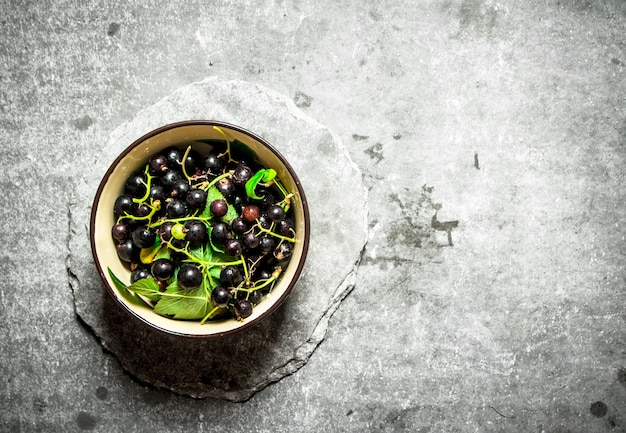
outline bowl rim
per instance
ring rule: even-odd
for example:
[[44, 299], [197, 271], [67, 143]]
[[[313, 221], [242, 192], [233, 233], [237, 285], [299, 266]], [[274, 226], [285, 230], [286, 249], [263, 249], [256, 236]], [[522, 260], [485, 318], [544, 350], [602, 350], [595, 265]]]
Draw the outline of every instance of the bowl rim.
[[[301, 183], [294, 169], [284, 156], [271, 144], [260, 136], [242, 127], [226, 122], [214, 120], [183, 120], [164, 125], [150, 131], [135, 140], [123, 150], [119, 154], [109, 166], [102, 178], [96, 191], [91, 209], [89, 233], [92, 255], [98, 273], [109, 295], [133, 317], [151, 328], [169, 335], [195, 339], [204, 339], [219, 338], [239, 333], [244, 330], [256, 325], [269, 316], [282, 305], [299, 279], [306, 261], [310, 239], [310, 216], [307, 199]], [[185, 126], [214, 126], [231, 129], [248, 136], [257, 141], [267, 148], [279, 159], [291, 176], [298, 191], [304, 217], [304, 233], [302, 253], [293, 277], [282, 294], [273, 303], [268, 309], [250, 321], [245, 321], [239, 326], [222, 332], [203, 334], [192, 334], [174, 331], [155, 324], [137, 314], [117, 296], [108, 281], [101, 263], [98, 257], [96, 242], [94, 234], [99, 203], [104, 189], [113, 171], [130, 152], [145, 141], [166, 131]]]

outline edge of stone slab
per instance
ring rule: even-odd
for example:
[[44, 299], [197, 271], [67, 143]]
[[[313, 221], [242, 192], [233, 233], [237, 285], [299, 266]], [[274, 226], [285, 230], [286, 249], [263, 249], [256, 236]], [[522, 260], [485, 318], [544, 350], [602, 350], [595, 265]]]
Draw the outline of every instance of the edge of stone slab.
[[[194, 393], [182, 387], [174, 387], [162, 383], [151, 381], [132, 371], [109, 346], [104, 338], [98, 335], [97, 331], [82, 318], [77, 309], [74, 294], [74, 284], [81, 284], [78, 278], [71, 269], [72, 248], [68, 237], [68, 249], [66, 263], [68, 274], [68, 282], [70, 286], [74, 303], [74, 312], [78, 319], [100, 343], [103, 348], [115, 358], [125, 372], [143, 383], [181, 395], [199, 399], [208, 398], [213, 398], [238, 402], [249, 400], [257, 393], [271, 384], [275, 383], [296, 372], [305, 365], [315, 351], [326, 337], [330, 320], [342, 302], [355, 288], [356, 272], [360, 263], [369, 238], [368, 215], [368, 191], [362, 181], [362, 193], [364, 198], [363, 227], [363, 241], [361, 250], [352, 268], [337, 287], [308, 339], [299, 346], [291, 359], [268, 374], [258, 383], [249, 389], [235, 392], [223, 391], [219, 393]], [[338, 135], [299, 109], [291, 99], [277, 91], [262, 85], [241, 80], [228, 80], [223, 83], [235, 85], [240, 82], [253, 86], [266, 94], [278, 102], [283, 103], [294, 118], [301, 120], [317, 128], [326, 130], [331, 136], [337, 145], [338, 150], [342, 152], [356, 175], [363, 181], [363, 175], [360, 169], [350, 156], [348, 149]], [[130, 135], [127, 127], [148, 108], [144, 108], [136, 113], [132, 118], [117, 126], [110, 134], [107, 142], [119, 140], [125, 135]], [[172, 96], [183, 91], [187, 88], [218, 80], [218, 76], [212, 76], [179, 88], [150, 106], [150, 108], [167, 103]], [[139, 137], [150, 130], [142, 131], [134, 131], [134, 136]], [[75, 203], [74, 194], [69, 204], [69, 211], [71, 216], [71, 208]], [[75, 222], [70, 215], [70, 231]]]

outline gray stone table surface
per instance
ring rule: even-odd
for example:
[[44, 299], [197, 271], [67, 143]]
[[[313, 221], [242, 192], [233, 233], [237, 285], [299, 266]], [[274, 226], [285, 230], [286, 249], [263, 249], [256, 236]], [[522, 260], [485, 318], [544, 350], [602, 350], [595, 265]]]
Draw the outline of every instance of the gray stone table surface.
[[[0, 296], [0, 431], [14, 432], [449, 432], [626, 432], [626, 189], [626, 3], [621, 0], [470, 0], [357, 2], [352, 0], [173, 2], [159, 0], [115, 2], [20, 1], [0, 1], [2, 36], [0, 43], [0, 140], [3, 168], [0, 172], [0, 212], [3, 222]], [[75, 305], [71, 282], [72, 207], [86, 170], [98, 168], [108, 140], [116, 130], [162, 100], [207, 77], [249, 83], [292, 101], [303, 114], [342, 142], [367, 191], [367, 199], [354, 213], [367, 213], [366, 242], [345, 297], [330, 316], [308, 361], [242, 402], [184, 396], [138, 379], [110, 345], [105, 348]]]

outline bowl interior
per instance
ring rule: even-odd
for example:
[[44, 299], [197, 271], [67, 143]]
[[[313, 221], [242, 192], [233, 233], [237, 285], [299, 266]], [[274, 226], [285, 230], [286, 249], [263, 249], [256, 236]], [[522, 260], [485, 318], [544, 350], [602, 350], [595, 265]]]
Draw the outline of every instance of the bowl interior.
[[[258, 136], [235, 126], [216, 122], [199, 121], [180, 123], [166, 126], [144, 136], [128, 147], [115, 161], [104, 176], [95, 198], [91, 221], [91, 240], [95, 263], [108, 291], [119, 303], [135, 316], [154, 327], [166, 332], [185, 336], [198, 337], [220, 336], [244, 329], [271, 313], [288, 295], [300, 274], [307, 251], [307, 240], [309, 233], [307, 206], [304, 193], [295, 173], [283, 156]], [[235, 139], [245, 144], [256, 156], [257, 161], [266, 167], [274, 168], [284, 186], [295, 195], [292, 205], [293, 217], [297, 238], [292, 258], [271, 292], [255, 307], [251, 316], [242, 321], [233, 319], [211, 322], [173, 320], [156, 314], [149, 307], [130, 302], [116, 287], [108, 273], [107, 267], [126, 284], [130, 284], [130, 272], [118, 257], [114, 242], [111, 237], [111, 228], [115, 222], [113, 208], [115, 200], [123, 192], [125, 181], [131, 173], [144, 168], [150, 156], [170, 146], [185, 148], [192, 143], [199, 154], [208, 153], [212, 147], [208, 144], [197, 142], [204, 140], [224, 140], [224, 136], [213, 126], [218, 126], [231, 141]]]

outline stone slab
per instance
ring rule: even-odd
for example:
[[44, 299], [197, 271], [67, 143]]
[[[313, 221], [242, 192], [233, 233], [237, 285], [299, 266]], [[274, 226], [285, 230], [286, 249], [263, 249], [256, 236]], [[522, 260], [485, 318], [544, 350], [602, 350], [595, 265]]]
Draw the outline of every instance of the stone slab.
[[[160, 388], [199, 398], [211, 397], [235, 401], [246, 400], [259, 390], [302, 367], [325, 336], [329, 318], [353, 286], [354, 272], [367, 238], [367, 197], [358, 168], [353, 164], [340, 140], [329, 130], [300, 111], [287, 97], [261, 86], [242, 81], [226, 81], [212, 77], [179, 89], [117, 128], [106, 143], [102, 143], [94, 166], [86, 166], [70, 205], [70, 235], [68, 264], [77, 314], [99, 339], [104, 347], [117, 357], [124, 369], [140, 380]], [[238, 125], [255, 132], [269, 141], [291, 162], [305, 189], [311, 212], [311, 243], [305, 267], [300, 280], [285, 303], [271, 316], [247, 331], [217, 340], [198, 341], [169, 336], [149, 328], [121, 310], [105, 291], [94, 266], [89, 244], [88, 224], [93, 197], [106, 168], [124, 148], [137, 138], [155, 128], [172, 122], [193, 119], [217, 120]]]

